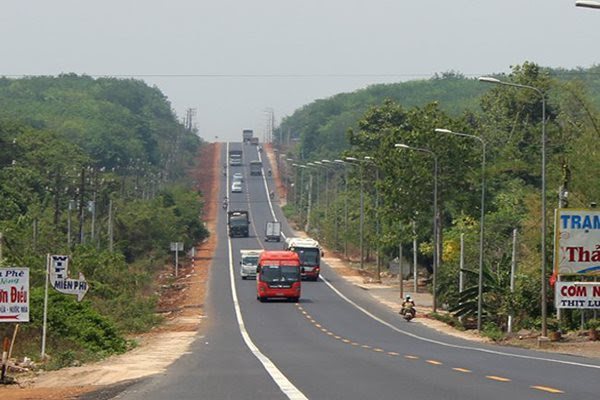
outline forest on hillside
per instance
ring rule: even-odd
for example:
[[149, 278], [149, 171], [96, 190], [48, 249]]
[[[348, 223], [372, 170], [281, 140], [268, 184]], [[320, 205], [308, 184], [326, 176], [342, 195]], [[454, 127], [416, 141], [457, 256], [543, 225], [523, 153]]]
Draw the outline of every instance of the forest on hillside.
[[[514, 86], [488, 84], [452, 73], [421, 81], [375, 86], [313, 102], [283, 120], [276, 137], [280, 152], [285, 153], [288, 184], [293, 196], [287, 210], [303, 227], [307, 222], [310, 203], [310, 233], [341, 252], [348, 241], [356, 258], [360, 242], [360, 193], [364, 194], [364, 236], [367, 261], [372, 261], [379, 252], [385, 263], [398, 255], [398, 243], [402, 244], [406, 254], [411, 254], [413, 238], [419, 243], [419, 261], [433, 271], [434, 240], [433, 227], [434, 203], [432, 194], [437, 183], [438, 265], [436, 292], [439, 304], [470, 321], [476, 316], [482, 182], [485, 177], [485, 232], [483, 246], [484, 288], [482, 317], [491, 333], [506, 329], [509, 314], [514, 316], [518, 327], [539, 328], [541, 311], [540, 293], [542, 279], [547, 281], [552, 273], [553, 227], [553, 209], [558, 206], [584, 208], [600, 200], [598, 142], [600, 134], [600, 67], [570, 71], [549, 69], [527, 62], [512, 68], [512, 73], [495, 77]], [[542, 133], [546, 130], [546, 189], [548, 230], [545, 237], [547, 276], [541, 277], [541, 191]], [[518, 270], [515, 293], [510, 292], [509, 283], [513, 233], [516, 229]], [[460, 235], [464, 235], [466, 287], [459, 293]], [[577, 326], [580, 313], [568, 312], [560, 323], [565, 328]], [[325, 189], [318, 198], [313, 191], [320, 187]], [[553, 311], [551, 292], [546, 306]], [[342, 163], [348, 156], [354, 161]]]
[[[157, 89], [133, 79], [94, 78], [70, 74], [57, 77], [0, 78], [0, 231], [3, 235], [1, 266], [29, 267], [30, 271], [31, 322], [22, 326], [15, 352], [35, 358], [39, 356], [46, 254], [70, 255], [70, 275], [84, 274], [91, 289], [80, 304], [75, 298], [50, 291], [48, 322], [48, 352], [51, 356], [50, 368], [67, 365], [74, 360], [94, 359], [125, 350], [128, 344], [123, 335], [128, 332], [147, 330], [158, 322], [155, 312], [156, 299], [153, 283], [154, 275], [164, 266], [171, 240], [183, 241], [187, 249], [208, 235], [199, 218], [202, 212], [203, 199], [186, 173], [192, 168], [202, 142], [194, 132], [187, 130], [177, 119], [166, 97]], [[0, 324], [0, 338], [11, 332], [12, 324]]]

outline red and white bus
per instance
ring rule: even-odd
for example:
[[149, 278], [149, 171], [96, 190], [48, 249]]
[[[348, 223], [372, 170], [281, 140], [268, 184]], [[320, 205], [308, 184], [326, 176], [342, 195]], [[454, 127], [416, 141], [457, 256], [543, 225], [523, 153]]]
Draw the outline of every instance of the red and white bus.
[[283, 298], [295, 302], [299, 300], [301, 293], [300, 261], [298, 256], [295, 252], [289, 251], [263, 251], [260, 256], [258, 262], [256, 279], [257, 281], [257, 299], [262, 302], [270, 298]]
[[320, 273], [320, 264], [321, 258], [324, 254], [317, 240], [309, 238], [288, 238], [286, 240], [285, 249], [297, 253], [300, 259], [301, 269], [301, 276], [308, 280], [317, 281]]

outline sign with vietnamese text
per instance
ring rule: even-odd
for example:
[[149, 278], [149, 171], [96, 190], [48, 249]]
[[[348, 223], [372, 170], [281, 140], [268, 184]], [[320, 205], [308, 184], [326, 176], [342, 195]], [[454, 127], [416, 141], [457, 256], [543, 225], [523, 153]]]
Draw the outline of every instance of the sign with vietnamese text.
[[79, 275], [79, 279], [70, 279], [68, 276], [68, 267], [69, 257], [61, 255], [50, 255], [50, 264], [49, 269], [50, 281], [53, 288], [62, 293], [67, 294], [77, 295], [78, 301], [81, 301], [87, 292], [89, 288], [84, 276], [80, 271]]
[[29, 322], [29, 268], [0, 268], [0, 322]]
[[576, 274], [589, 275], [595, 275], [600, 274], [600, 211], [594, 210], [559, 209], [557, 216], [556, 244], [554, 273], [558, 275], [572, 275]]
[[600, 309], [600, 283], [594, 282], [556, 282], [555, 289], [555, 302], [556, 308], [587, 309]]

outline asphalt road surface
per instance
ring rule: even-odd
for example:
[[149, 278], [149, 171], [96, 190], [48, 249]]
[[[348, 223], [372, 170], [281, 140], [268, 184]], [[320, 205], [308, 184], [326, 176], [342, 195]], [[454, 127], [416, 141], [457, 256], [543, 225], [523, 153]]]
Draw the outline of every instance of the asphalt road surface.
[[[287, 237], [293, 235], [279, 208], [277, 198], [270, 202], [268, 192], [274, 190], [274, 183], [269, 176], [250, 176], [248, 164], [251, 160], [262, 159], [265, 173], [269, 167], [267, 158], [258, 153], [256, 146], [233, 143], [228, 147], [244, 150], [244, 166], [228, 168], [228, 177], [222, 176], [222, 197], [227, 191], [231, 209], [246, 209], [250, 211], [252, 227], [249, 238], [228, 238], [226, 232], [226, 212], [221, 209], [218, 228], [219, 243], [212, 267], [207, 298], [205, 328], [188, 351], [163, 374], [146, 379], [125, 388], [114, 398], [152, 400], [175, 399], [425, 399], [600, 399], [600, 362], [580, 357], [564, 356], [518, 349], [477, 344], [439, 334], [418, 324], [406, 322], [395, 313], [371, 300], [364, 292], [341, 279], [326, 265], [322, 266], [322, 279], [316, 282], [303, 282], [301, 299], [298, 304], [279, 301], [261, 303], [256, 300], [256, 284], [254, 280], [242, 280], [239, 275], [239, 249], [282, 249], [284, 243], [264, 242], [264, 228], [267, 221], [276, 219], [282, 222], [282, 230]], [[235, 172], [244, 172], [244, 193], [230, 193], [230, 177]], [[228, 148], [223, 146], [223, 161]]]

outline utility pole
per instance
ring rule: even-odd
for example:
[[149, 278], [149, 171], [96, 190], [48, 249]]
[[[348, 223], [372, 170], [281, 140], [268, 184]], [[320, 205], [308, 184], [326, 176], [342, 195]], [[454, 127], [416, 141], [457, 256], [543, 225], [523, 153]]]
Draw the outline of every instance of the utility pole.
[[85, 206], [85, 167], [83, 167], [81, 171], [81, 179], [79, 195], [79, 210], [80, 214], [79, 223], [79, 243], [82, 244], [84, 243], [84, 228]]
[[109, 250], [112, 254], [113, 250], [113, 206], [112, 199], [109, 200], [108, 222], [108, 230], [109, 246]]

